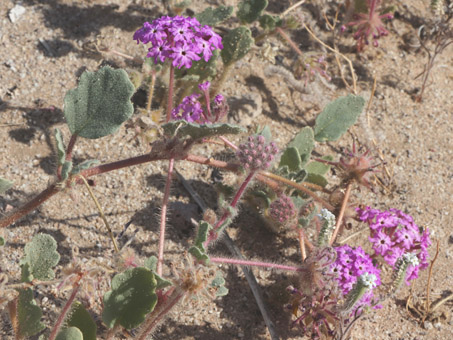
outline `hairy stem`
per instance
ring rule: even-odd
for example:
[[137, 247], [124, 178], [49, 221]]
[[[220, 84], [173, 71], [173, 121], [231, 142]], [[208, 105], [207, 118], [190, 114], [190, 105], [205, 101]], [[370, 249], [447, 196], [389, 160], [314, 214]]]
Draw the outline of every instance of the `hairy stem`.
[[155, 84], [156, 78], [156, 72], [153, 68], [151, 75], [151, 80], [150, 82], [148, 96], [146, 109], [149, 114], [151, 110], [151, 108]]
[[169, 199], [171, 184], [174, 165], [174, 159], [170, 159], [169, 164], [167, 177], [162, 204], [160, 220], [159, 248], [158, 252], [157, 273], [158, 275], [162, 275], [163, 259], [164, 254], [165, 238], [165, 234], [167, 213], [168, 199]]
[[[225, 227], [224, 222], [230, 217], [231, 213], [229, 210], [225, 210], [225, 211], [221, 218], [217, 222], [214, 227], [209, 233], [208, 237], [204, 245], [206, 249], [211, 242], [215, 240], [219, 237], [219, 233], [221, 229]], [[250, 183], [256, 172], [257, 171], [251, 171], [246, 178], [239, 188], [229, 206], [235, 209], [240, 199], [244, 193], [249, 183]]]
[[77, 282], [74, 284], [72, 292], [61, 313], [55, 324], [49, 337], [49, 340], [54, 340], [62, 326], [64, 320], [71, 307], [80, 287], [79, 283], [81, 278], [81, 276], [80, 276]]
[[215, 257], [210, 257], [210, 261], [214, 263], [231, 264], [239, 265], [243, 266], [247, 266], [262, 267], [283, 270], [299, 272], [303, 270], [302, 269], [298, 267], [285, 265], [266, 262], [255, 261], [251, 261], [236, 259], [225, 258]]
[[12, 214], [6, 216], [0, 219], [0, 228], [6, 227], [10, 225], [30, 212], [34, 210], [51, 197], [60, 191], [55, 182], [31, 200], [24, 205], [15, 210]]
[[166, 316], [171, 310], [186, 294], [186, 293], [177, 286], [169, 295], [163, 296], [162, 300], [159, 301], [154, 311], [150, 313], [143, 323], [137, 336], [136, 335], [136, 339], [141, 340], [146, 340], [155, 328]]
[[168, 123], [170, 121], [171, 117], [171, 112], [173, 108], [173, 100], [174, 80], [174, 67], [172, 64], [170, 67], [169, 83], [168, 94], [167, 108], [166, 113], [166, 123]]

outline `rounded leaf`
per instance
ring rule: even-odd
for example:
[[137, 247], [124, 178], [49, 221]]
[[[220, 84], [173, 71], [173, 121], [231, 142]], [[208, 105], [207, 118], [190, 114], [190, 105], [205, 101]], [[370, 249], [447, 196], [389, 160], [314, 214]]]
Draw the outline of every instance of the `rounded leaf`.
[[134, 328], [141, 324], [144, 320], [146, 315], [153, 310], [157, 302], [157, 296], [155, 292], [157, 283], [153, 273], [148, 269], [141, 267], [128, 269], [124, 272], [116, 275], [112, 281], [112, 290], [108, 292], [104, 295], [104, 308], [102, 317], [105, 324], [110, 328], [114, 327], [115, 325], [119, 324], [128, 329]]
[[41, 321], [42, 313], [41, 308], [37, 306], [35, 301], [33, 298], [33, 292], [31, 288], [19, 290], [19, 295], [17, 305], [18, 336], [23, 337], [27, 337], [32, 336], [43, 330], [45, 326]]
[[97, 328], [95, 323], [88, 312], [84, 307], [82, 303], [77, 301], [72, 304], [71, 309], [69, 315], [65, 321], [66, 327], [76, 328], [80, 330], [83, 335], [83, 340], [96, 340], [96, 334]]
[[64, 114], [71, 133], [85, 138], [94, 139], [108, 135], [115, 132], [123, 122], [130, 118], [133, 112], [133, 107], [131, 98], [135, 90], [126, 72], [120, 69], [115, 70], [110, 67], [106, 66], [95, 72], [84, 72], [81, 77], [77, 88], [68, 91], [64, 100]]
[[230, 31], [227, 35], [223, 40], [223, 44], [224, 48], [221, 52], [221, 56], [224, 64], [228, 65], [237, 61], [244, 57], [248, 52], [254, 42], [250, 29], [244, 26], [240, 26]]
[[24, 251], [25, 255], [20, 263], [23, 268], [26, 268], [29, 273], [28, 277], [32, 279], [45, 280], [54, 280], [55, 274], [52, 268], [58, 264], [60, 256], [56, 250], [58, 245], [52, 236], [45, 234], [38, 234], [33, 237], [32, 241], [26, 244]]
[[365, 104], [365, 100], [361, 97], [352, 95], [348, 95], [339, 98], [328, 104], [316, 119], [314, 130], [314, 139], [319, 142], [330, 141], [335, 141], [354, 124], [361, 113]]
[[66, 329], [65, 329], [58, 333], [58, 334], [55, 339], [58, 340], [84, 340], [83, 334], [82, 333], [78, 328], [74, 327], [70, 327]]

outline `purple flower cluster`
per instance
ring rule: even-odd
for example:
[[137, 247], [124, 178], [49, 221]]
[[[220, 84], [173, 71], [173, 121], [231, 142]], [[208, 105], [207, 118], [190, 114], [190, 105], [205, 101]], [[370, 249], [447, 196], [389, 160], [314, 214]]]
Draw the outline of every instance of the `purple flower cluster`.
[[409, 265], [406, 275], [406, 284], [409, 285], [409, 281], [418, 277], [419, 270], [428, 267], [428, 259], [429, 255], [427, 249], [431, 243], [428, 229], [422, 230], [415, 224], [412, 217], [397, 209], [391, 209], [387, 211], [381, 211], [367, 207], [364, 209], [358, 208], [356, 209], [359, 219], [368, 223], [371, 230], [371, 235], [369, 239], [372, 244], [376, 254], [381, 255], [388, 264], [395, 268], [398, 259], [405, 254], [411, 253], [416, 254], [419, 261], [418, 265]]
[[223, 48], [221, 37], [217, 34], [207, 25], [203, 26], [194, 18], [178, 16], [172, 17], [164, 16], [151, 22], [145, 22], [142, 28], [135, 32], [133, 39], [144, 44], [151, 43], [147, 57], [154, 58], [154, 63], [163, 62], [168, 58], [172, 60], [172, 65], [179, 68], [183, 67], [190, 68], [192, 65], [192, 61], [197, 61], [203, 58], [207, 62], [211, 58], [213, 50]]
[[206, 110], [203, 110], [202, 106], [198, 99], [201, 95], [195, 93], [184, 98], [180, 104], [172, 110], [171, 116], [173, 120], [180, 120], [184, 119], [188, 122], [211, 123], [217, 122], [227, 114], [228, 110], [228, 106], [223, 95], [219, 94], [215, 96], [213, 104], [209, 103], [209, 95], [210, 81], [205, 81], [207, 82], [198, 85], [199, 88], [203, 93], [205, 97], [205, 102], [210, 104], [206, 106]]
[[[358, 279], [362, 275], [366, 273], [369, 275], [374, 275], [376, 279], [374, 283], [378, 287], [381, 283], [380, 274], [380, 270], [373, 265], [371, 257], [360, 247], [352, 248], [348, 245], [345, 245], [335, 248], [337, 255], [335, 262], [331, 265], [330, 270], [334, 275], [335, 273], [340, 288], [345, 296], [352, 290]], [[367, 305], [370, 306], [372, 302], [373, 294], [372, 289], [369, 289], [363, 296], [355, 307], [359, 308]]]
[[274, 159], [279, 150], [274, 142], [266, 143], [265, 137], [261, 135], [257, 135], [248, 137], [248, 142], [241, 144], [238, 149], [237, 155], [244, 168], [252, 171], [263, 170], [267, 169], [271, 163]]
[[270, 217], [277, 222], [281, 224], [284, 224], [294, 216], [296, 212], [295, 206], [291, 198], [285, 195], [281, 195], [278, 199], [274, 201], [270, 204], [269, 211]]

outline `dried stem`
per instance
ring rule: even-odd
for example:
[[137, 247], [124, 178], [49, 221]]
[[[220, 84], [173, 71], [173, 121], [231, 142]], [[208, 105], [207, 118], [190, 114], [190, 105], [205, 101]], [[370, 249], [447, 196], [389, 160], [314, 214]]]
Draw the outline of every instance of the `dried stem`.
[[163, 196], [161, 212], [160, 221], [159, 247], [158, 253], [157, 272], [158, 275], [162, 275], [163, 259], [164, 253], [166, 224], [167, 214], [168, 201], [170, 193], [171, 184], [174, 165], [174, 159], [170, 159], [169, 161], [168, 172], [164, 192], [164, 196]]
[[238, 259], [225, 258], [215, 257], [210, 257], [210, 261], [214, 263], [231, 264], [239, 265], [244, 266], [249, 266], [260, 267], [271, 268], [281, 270], [293, 271], [298, 272], [302, 271], [302, 269], [298, 267], [279, 264], [265, 262], [255, 261], [250, 261]]
[[100, 205], [93, 192], [85, 177], [81, 176], [78, 177], [82, 179], [82, 180], [86, 187], [88, 191], [90, 196], [94, 202], [98, 210], [100, 216], [104, 222], [105, 225], [108, 231], [110, 237], [114, 246], [115, 251], [119, 254], [119, 249], [111, 228], [106, 218], [102, 208]]
[[[298, 183], [272, 173], [263, 171], [265, 172], [261, 172], [261, 175], [271, 178], [277, 181], [293, 187], [299, 190], [313, 198], [313, 199], [321, 204], [327, 209], [331, 211], [334, 211], [335, 209], [332, 205], [323, 199], [318, 196], [313, 192], [311, 190], [307, 189], [306, 184], [307, 186], [311, 186], [313, 185], [308, 185], [308, 183]], [[321, 188], [324, 190], [322, 187], [318, 187]]]
[[432, 272], [434, 265], [434, 264], [438, 257], [439, 251], [439, 242], [437, 239], [436, 249], [436, 253], [430, 264], [427, 285], [426, 289], [427, 291], [427, 295], [425, 305], [425, 311], [421, 322], [423, 324], [425, 320], [428, 316], [430, 312], [430, 289], [432, 276]]
[[63, 324], [63, 322], [66, 316], [69, 311], [76, 296], [80, 287], [79, 283], [82, 277], [83, 276], [79, 276], [78, 280], [74, 283], [73, 290], [60, 315], [55, 324], [49, 337], [49, 340], [54, 340], [56, 337]]
[[304, 239], [305, 239], [303, 230], [301, 229], [303, 228], [299, 228], [298, 232], [299, 246], [300, 246], [302, 263], [304, 262], [307, 256], [305, 247], [305, 243]]
[[343, 219], [344, 214], [347, 206], [351, 191], [353, 183], [351, 180], [347, 185], [342, 204], [336, 221], [336, 225], [333, 233], [329, 242], [330, 247], [331, 246], [335, 240], [337, 236], [341, 226]]
[[[329, 46], [323, 42], [318, 38], [316, 36], [309, 28], [306, 24], [303, 24], [304, 27], [314, 39], [326, 48], [345, 59], [348, 62], [351, 74], [353, 85], [352, 90], [354, 94], [357, 94], [357, 87], [356, 82], [357, 78], [354, 70], [353, 65], [350, 59], [336, 49], [333, 48]], [[350, 88], [350, 86], [345, 80], [343, 76], [342, 75], [343, 80], [348, 88]], [[340, 71], [342, 74], [342, 69], [340, 66]]]

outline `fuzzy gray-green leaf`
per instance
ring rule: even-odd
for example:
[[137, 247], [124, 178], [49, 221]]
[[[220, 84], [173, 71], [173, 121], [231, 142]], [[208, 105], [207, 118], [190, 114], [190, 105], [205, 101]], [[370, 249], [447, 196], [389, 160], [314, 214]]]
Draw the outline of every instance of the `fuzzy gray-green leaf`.
[[61, 131], [57, 128], [55, 129], [55, 133], [56, 145], [57, 149], [58, 163], [59, 165], [63, 165], [65, 160], [66, 154], [65, 147]]
[[12, 182], [5, 179], [1, 177], [0, 178], [0, 194], [4, 193], [5, 192], [13, 186], [13, 184]]
[[336, 140], [354, 124], [361, 113], [365, 104], [365, 100], [361, 97], [352, 95], [348, 95], [339, 98], [328, 104], [316, 119], [315, 127], [314, 128], [315, 140], [319, 142], [332, 141]]
[[128, 329], [135, 328], [144, 321], [146, 314], [150, 313], [154, 308], [157, 302], [157, 296], [155, 292], [157, 284], [154, 274], [149, 269], [141, 267], [128, 269], [124, 272], [116, 275], [112, 281], [112, 290], [108, 292], [104, 295], [104, 308], [102, 316], [103, 322], [110, 328], [119, 324]]
[[303, 167], [308, 161], [310, 157], [315, 144], [313, 131], [311, 127], [304, 127], [293, 139], [288, 145], [288, 147], [295, 147], [299, 152], [301, 160], [301, 166]]
[[165, 134], [182, 138], [187, 137], [194, 139], [199, 139], [217, 135], [233, 134], [237, 134], [246, 131], [242, 127], [224, 123], [225, 124], [206, 124], [202, 125], [191, 123], [189, 123], [184, 120], [178, 120], [167, 123], [162, 126]]
[[18, 329], [18, 336], [23, 337], [27, 337], [32, 336], [43, 330], [45, 326], [41, 321], [42, 313], [41, 309], [36, 304], [33, 298], [33, 293], [32, 289], [28, 288], [19, 290], [19, 294], [17, 307]]
[[260, 17], [263, 11], [268, 5], [268, 0], [243, 0], [238, 4], [238, 8], [237, 15], [238, 19], [246, 23], [251, 23], [256, 20]]
[[283, 153], [280, 159], [279, 167], [286, 166], [288, 167], [288, 170], [292, 172], [296, 172], [300, 170], [302, 162], [301, 159], [298, 149], [294, 147], [288, 147]]
[[95, 72], [84, 72], [81, 77], [77, 88], [68, 91], [64, 100], [64, 114], [71, 133], [85, 138], [94, 139], [108, 135], [115, 132], [123, 122], [130, 118], [133, 112], [133, 106], [131, 102], [131, 98], [135, 90], [125, 71], [120, 69], [115, 70], [110, 67], [106, 66]]
[[87, 160], [73, 167], [72, 171], [70, 172], [74, 175], [78, 174], [79, 173], [83, 170], [87, 169], [96, 165], [100, 163], [100, 161], [95, 159], [90, 159], [92, 160]]
[[[315, 161], [313, 161], [306, 164], [305, 169], [308, 173], [318, 174], [319, 175], [324, 175], [330, 170], [331, 166], [332, 165], [321, 162]], [[333, 156], [326, 156], [321, 159], [323, 159], [327, 161], [331, 161], [333, 160]]]
[[273, 31], [277, 26], [281, 26], [282, 24], [282, 19], [278, 18], [280, 17], [275, 17], [267, 14], [263, 14], [259, 19], [260, 26], [265, 30], [269, 31]]
[[64, 162], [61, 169], [61, 178], [63, 181], [67, 179], [69, 177], [69, 173], [70, 175], [72, 169], [73, 163], [72, 161], [64, 161]]
[[252, 37], [250, 29], [244, 26], [240, 26], [230, 31], [224, 38], [222, 42], [224, 47], [221, 52], [221, 56], [223, 61], [226, 66], [237, 61], [244, 57], [248, 52], [254, 43], [254, 39]]
[[88, 312], [84, 307], [82, 303], [77, 301], [72, 304], [70, 312], [68, 317], [65, 321], [66, 327], [75, 327], [79, 329], [83, 335], [83, 340], [96, 340], [96, 334], [97, 328], [95, 323], [92, 318]]
[[322, 187], [325, 187], [328, 183], [327, 179], [323, 176], [319, 174], [313, 173], [308, 173], [306, 180], [308, 182], [318, 185]]
[[169, 280], [164, 279], [156, 273], [157, 264], [158, 260], [155, 256], [148, 257], [150, 258], [145, 259], [144, 264], [145, 267], [152, 271], [156, 279], [157, 284], [156, 286], [156, 290], [160, 290], [167, 287], [172, 285], [172, 284]]
[[55, 339], [56, 340], [85, 340], [82, 332], [76, 327], [70, 327], [65, 329], [64, 329], [60, 332], [58, 334]]
[[215, 8], [211, 7], [207, 8], [202, 12], [195, 16], [202, 26], [206, 25], [210, 26], [214, 26], [231, 17], [233, 10], [233, 6], [219, 6]]
[[60, 256], [56, 250], [58, 245], [52, 236], [45, 234], [38, 234], [33, 237], [32, 241], [25, 245], [25, 250], [24, 248], [25, 255], [20, 262], [21, 266], [28, 266], [27, 269], [32, 279], [45, 280], [51, 280], [55, 278], [55, 272], [51, 269], [59, 263]]
[[225, 283], [225, 279], [223, 277], [221, 272], [219, 271], [216, 272], [216, 277], [211, 281], [210, 286], [216, 289], [216, 295], [217, 297], [224, 296], [228, 294], [228, 290], [225, 286], [224, 288]]

